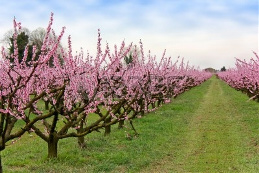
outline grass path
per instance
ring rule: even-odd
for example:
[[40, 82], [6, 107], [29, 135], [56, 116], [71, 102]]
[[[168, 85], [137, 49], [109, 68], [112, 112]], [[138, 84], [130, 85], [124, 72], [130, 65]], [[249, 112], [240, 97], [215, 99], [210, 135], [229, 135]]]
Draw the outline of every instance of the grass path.
[[258, 118], [259, 112], [257, 114], [257, 119], [254, 118], [253, 126], [251, 126], [245, 121], [251, 118], [254, 110], [249, 111], [249, 109], [242, 110], [245, 105], [249, 107], [249, 103], [245, 102], [244, 96], [231, 88], [221, 81], [213, 77], [204, 97], [199, 107], [192, 116], [188, 124], [188, 127], [185, 133], [185, 140], [184, 138], [178, 152], [171, 150], [172, 155], [179, 153], [176, 157], [168, 157], [155, 164], [156, 166], [151, 167], [144, 171], [153, 172], [259, 172], [259, 136], [258, 132], [259, 124]]
[[233, 89], [215, 77], [196, 87], [180, 95], [169, 104], [165, 104], [157, 110], [140, 119], [133, 120], [135, 127], [140, 135], [129, 140], [125, 137], [128, 133], [133, 134], [129, 127], [119, 131], [115, 125], [113, 127], [111, 135], [104, 137], [103, 132], [99, 133], [92, 133], [86, 136], [87, 142], [87, 148], [84, 150], [79, 149], [75, 138], [64, 139], [59, 142], [58, 153], [58, 158], [53, 160], [46, 159], [47, 155], [47, 144], [35, 135], [33, 133], [24, 135], [23, 137], [13, 144], [8, 145], [6, 149], [2, 152], [2, 156], [4, 172], [27, 173], [82, 173], [89, 172], [104, 173], [109, 172], [114, 173], [131, 172], [129, 173], [144, 172], [165, 173], [178, 172], [182, 173], [189, 172], [234, 172], [255, 173], [259, 172], [259, 103], [253, 101], [249, 101], [247, 96]]

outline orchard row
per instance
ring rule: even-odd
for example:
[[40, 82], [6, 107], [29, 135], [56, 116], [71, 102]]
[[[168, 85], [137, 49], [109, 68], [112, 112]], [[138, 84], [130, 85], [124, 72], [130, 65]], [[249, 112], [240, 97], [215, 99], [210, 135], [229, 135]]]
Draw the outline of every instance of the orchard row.
[[[143, 116], [148, 112], [155, 110], [164, 103], [170, 102], [172, 98], [195, 86], [200, 84], [209, 78], [211, 74], [191, 67], [182, 60], [173, 62], [170, 57], [166, 57], [164, 52], [164, 54], [159, 62], [149, 53], [145, 57], [141, 41], [138, 49], [132, 44], [126, 46], [123, 41], [119, 47], [115, 46], [113, 54], [107, 44], [102, 51], [100, 31], [98, 31], [97, 53], [94, 58], [88, 54], [85, 56], [82, 52], [72, 56], [72, 51], [70, 37], [68, 39], [68, 49], [66, 50], [59, 46], [65, 28], [63, 28], [60, 34], [56, 37], [52, 28], [53, 15], [52, 13], [50, 20], [42, 46], [40, 50], [35, 46], [33, 46], [33, 55], [30, 62], [27, 61], [28, 53], [28, 48], [25, 48], [22, 60], [19, 61], [17, 37], [21, 25], [14, 20], [14, 33], [13, 40], [14, 50], [10, 57], [3, 48], [2, 51], [2, 59], [0, 63], [0, 113], [1, 117], [0, 122], [0, 150], [4, 150], [7, 142], [14, 139], [22, 136], [26, 131], [33, 131], [48, 144], [48, 157], [57, 157], [57, 146], [59, 140], [70, 137], [76, 137], [81, 148], [85, 146], [84, 136], [90, 133], [104, 129], [105, 134], [109, 134], [111, 130], [111, 125], [118, 124], [121, 129], [125, 121], [130, 121], [131, 123], [134, 118]], [[41, 102], [46, 103], [43, 109]], [[14, 61], [9, 61], [11, 57]], [[51, 59], [52, 66], [49, 65]]]
[[254, 51], [255, 58], [250, 60], [249, 62], [244, 61], [237, 59], [236, 64], [236, 68], [227, 70], [228, 71], [218, 73], [219, 78], [220, 78], [226, 82], [232, 87], [245, 93], [252, 99], [259, 100], [259, 56]]

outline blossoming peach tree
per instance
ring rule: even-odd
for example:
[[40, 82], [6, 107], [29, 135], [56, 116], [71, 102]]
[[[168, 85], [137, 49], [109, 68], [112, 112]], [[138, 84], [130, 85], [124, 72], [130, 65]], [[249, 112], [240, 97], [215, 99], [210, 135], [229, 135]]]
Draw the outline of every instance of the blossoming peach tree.
[[[37, 104], [42, 98], [48, 94], [55, 94], [61, 92], [64, 87], [44, 88], [44, 77], [41, 73], [42, 69], [46, 68], [50, 57], [54, 56], [61, 38], [64, 32], [62, 31], [60, 35], [56, 40], [52, 40], [47, 37], [45, 39], [41, 55], [36, 59], [36, 46], [33, 47], [33, 56], [32, 61], [28, 64], [25, 63], [28, 55], [28, 45], [25, 49], [23, 59], [20, 63], [18, 57], [17, 32], [21, 28], [21, 24], [14, 21], [14, 33], [13, 37], [14, 43], [14, 53], [10, 55], [14, 60], [11, 64], [3, 47], [1, 52], [2, 58], [0, 62], [0, 74], [1, 78], [0, 85], [0, 151], [4, 150], [7, 142], [23, 135], [25, 132], [33, 129], [35, 123], [39, 121], [55, 115], [57, 111], [51, 111], [47, 113], [39, 114], [39, 109], [37, 109]], [[52, 18], [52, 14], [48, 30], [49, 34], [51, 31]], [[38, 113], [38, 116], [32, 116], [31, 111], [34, 110]], [[2, 172], [2, 165], [0, 168], [0, 172]]]
[[259, 58], [258, 54], [254, 51], [255, 58], [251, 58], [251, 59], [248, 63], [244, 60], [237, 59], [236, 62], [236, 68], [233, 68], [223, 72], [218, 72], [218, 77], [226, 82], [232, 87], [245, 93], [252, 99], [259, 101], [259, 80], [258, 76], [259, 68]]

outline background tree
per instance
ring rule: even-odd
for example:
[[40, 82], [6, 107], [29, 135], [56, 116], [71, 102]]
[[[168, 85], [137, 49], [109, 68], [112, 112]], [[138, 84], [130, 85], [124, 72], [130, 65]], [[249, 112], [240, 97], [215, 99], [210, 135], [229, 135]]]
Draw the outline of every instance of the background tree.
[[126, 46], [125, 51], [128, 49], [129, 49], [128, 52], [124, 58], [124, 64], [127, 66], [132, 65], [138, 61], [140, 54], [141, 53], [138, 47], [136, 46], [138, 45], [134, 45], [134, 46], [127, 47]]
[[[22, 32], [18, 34], [16, 41], [17, 41], [18, 51], [18, 59], [20, 64], [23, 60], [25, 50], [28, 45], [28, 54], [26, 60], [26, 62], [27, 66], [32, 59], [33, 46], [31, 45], [29, 45], [29, 36], [24, 32]], [[9, 45], [9, 54], [8, 58], [12, 64], [14, 61], [14, 57], [11, 55], [14, 54], [15, 49], [14, 48], [14, 39], [15, 38], [11, 37], [8, 39], [10, 40]]]
[[34, 30], [30, 33], [30, 37], [29, 38], [30, 44], [32, 44], [36, 46], [38, 51], [40, 51], [41, 48], [43, 44], [43, 41], [46, 35], [46, 30], [43, 28], [40, 27]]
[[133, 61], [133, 57], [131, 52], [130, 54], [125, 56], [124, 59], [124, 60], [126, 64], [127, 65], [131, 64]]
[[[0, 42], [3, 43], [4, 47], [8, 47], [10, 44], [10, 38], [12, 38], [14, 33], [14, 31], [15, 30], [11, 29], [9, 30], [5, 33], [3, 37], [2, 36]], [[23, 27], [17, 31], [17, 34], [19, 34], [23, 32], [26, 33], [24, 34], [29, 36], [30, 34], [30, 30], [28, 28], [24, 27]]]
[[221, 71], [226, 71], [226, 70], [225, 66], [223, 66], [220, 71], [223, 72]]
[[[39, 59], [38, 58], [41, 53], [41, 48], [43, 44], [43, 42], [47, 34], [45, 29], [40, 27], [31, 32], [26, 28], [22, 28], [16, 32], [18, 35], [16, 41], [17, 41], [19, 58], [19, 62], [21, 63], [22, 61], [22, 57], [24, 53], [26, 46], [28, 46], [28, 56], [26, 62], [27, 66], [29, 63], [32, 59], [33, 46], [36, 46], [36, 49], [35, 54], [36, 52], [35, 60]], [[11, 63], [13, 63], [14, 58], [10, 55], [14, 53], [14, 41], [13, 37], [14, 31], [10, 30], [5, 33], [4, 38], [0, 40], [4, 45], [8, 51], [9, 56], [7, 56]], [[64, 49], [60, 42], [58, 45], [59, 56], [59, 60], [63, 65], [63, 59], [61, 55], [61, 50]], [[57, 41], [57, 39], [55, 36], [54, 32], [51, 32], [47, 35], [49, 36], [51, 41]], [[50, 67], [54, 67], [53, 61], [53, 57], [51, 57], [48, 63]]]

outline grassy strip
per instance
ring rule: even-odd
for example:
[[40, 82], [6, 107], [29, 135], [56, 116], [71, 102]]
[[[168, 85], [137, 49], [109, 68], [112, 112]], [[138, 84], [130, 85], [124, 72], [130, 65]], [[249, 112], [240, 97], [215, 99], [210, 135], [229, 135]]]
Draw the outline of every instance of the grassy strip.
[[[248, 103], [248, 97], [241, 93], [231, 88], [221, 81], [213, 77], [210, 84], [209, 89], [200, 105], [188, 123], [185, 140], [182, 141], [181, 146], [176, 157], [167, 157], [158, 163], [159, 166], [150, 167], [142, 172], [259, 172], [259, 120], [258, 116], [259, 108], [259, 104], [250, 100]], [[175, 150], [169, 150], [170, 153], [175, 154]]]
[[135, 120], [135, 127], [140, 135], [135, 137], [127, 124], [128, 128], [122, 130], [118, 130], [114, 127], [113, 131], [109, 137], [103, 137], [103, 133], [93, 133], [87, 136], [88, 146], [86, 150], [80, 150], [77, 146], [76, 138], [60, 140], [59, 144], [59, 155], [58, 159], [52, 160], [47, 160], [47, 144], [32, 133], [24, 136], [1, 153], [5, 172], [92, 172], [139, 172], [143, 167], [148, 167], [166, 156], [171, 157], [175, 157], [169, 154], [168, 150], [176, 150], [181, 147], [191, 114], [197, 110], [202, 99], [211, 81], [209, 81], [181, 95], [170, 104], [165, 105], [155, 112], [149, 114], [145, 117]]

